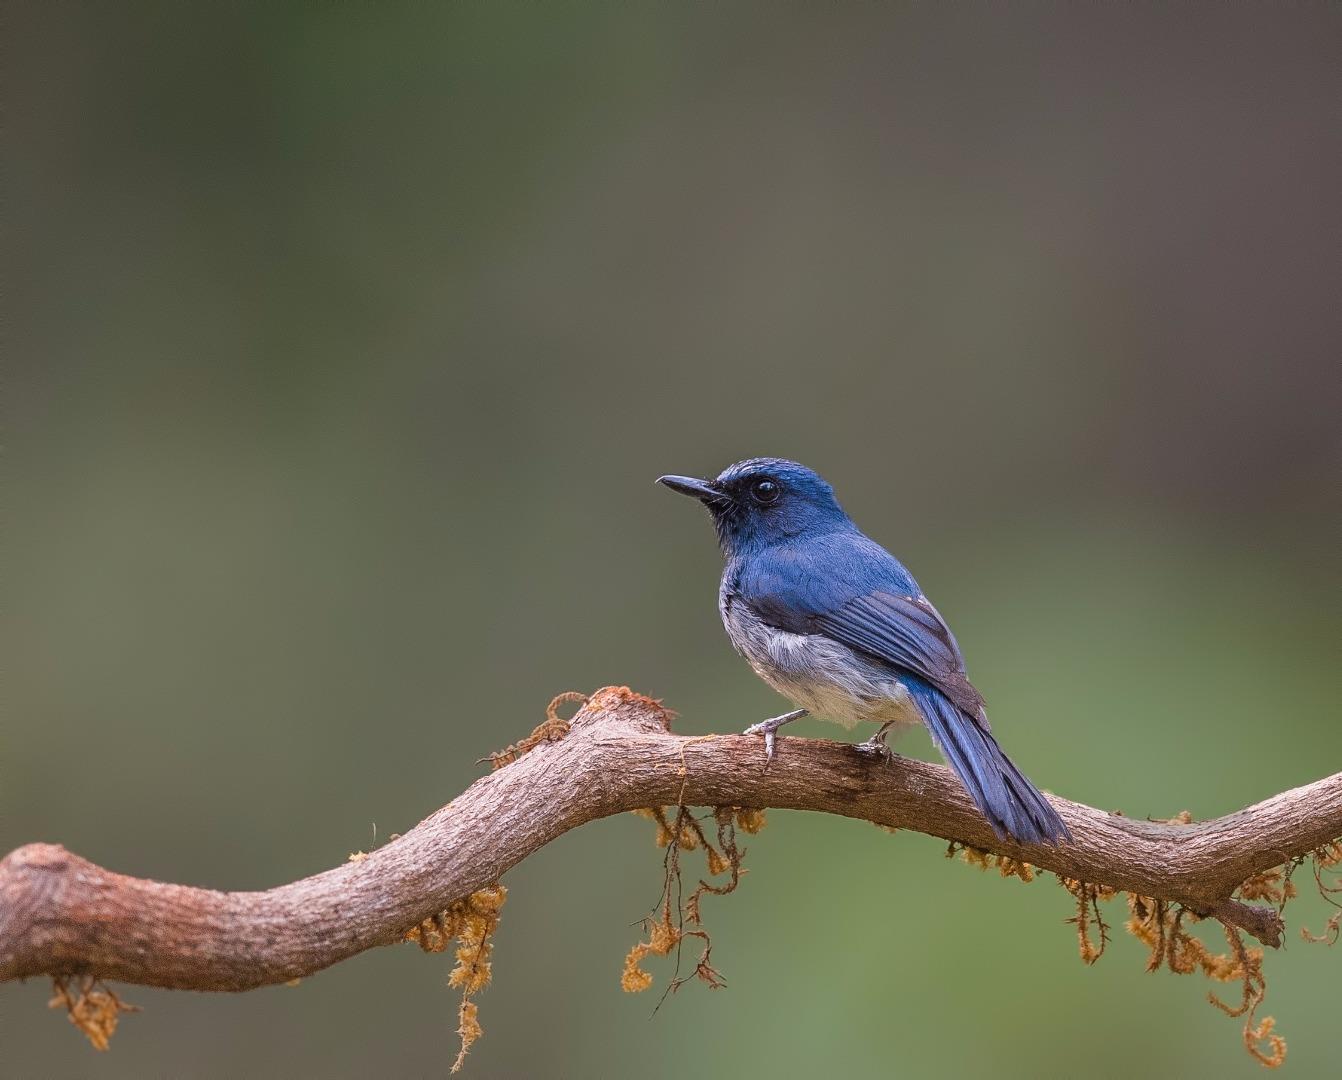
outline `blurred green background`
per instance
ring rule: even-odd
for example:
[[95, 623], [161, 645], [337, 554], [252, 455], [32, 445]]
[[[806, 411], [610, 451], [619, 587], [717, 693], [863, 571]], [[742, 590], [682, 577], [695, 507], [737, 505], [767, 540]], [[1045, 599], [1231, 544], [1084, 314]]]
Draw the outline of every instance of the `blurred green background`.
[[[1005, 746], [1042, 787], [1136, 816], [1216, 815], [1336, 770], [1342, 760], [1338, 525], [1342, 230], [1338, 6], [703, 5], [8, 4], [9, 307], [6, 711], [0, 849], [48, 839], [120, 871], [223, 888], [262, 888], [317, 871], [422, 818], [481, 773], [474, 760], [530, 731], [553, 693], [623, 682], [668, 700], [686, 733], [736, 730], [782, 706], [730, 651], [714, 608], [718, 559], [705, 515], [651, 483], [663, 471], [709, 474], [745, 455], [792, 455], [824, 471], [863, 528], [904, 557], [956, 630]], [[1145, 950], [1121, 932], [1095, 970], [1078, 961], [1069, 898], [1050, 881], [1024, 886], [945, 861], [938, 841], [816, 816], [771, 813], [739, 893], [704, 905], [726, 991], [689, 986], [649, 1021], [656, 994], [622, 995], [619, 966], [661, 881], [650, 825], [631, 817], [582, 828], [514, 870], [469, 1076], [885, 1076], [1257, 1076], [1233, 1022], [1206, 1005], [1203, 980], [1144, 973]], [[447, 961], [409, 946], [366, 954], [291, 988], [217, 997], [126, 989], [143, 1008], [97, 1056], [33, 984], [0, 988], [4, 1072], [18, 1077], [442, 1076], [457, 1047]], [[1289, 949], [1268, 959], [1269, 995], [1297, 1077], [1336, 1075], [1339, 957], [1293, 936], [1325, 915], [1309, 897], [1298, 902]]]

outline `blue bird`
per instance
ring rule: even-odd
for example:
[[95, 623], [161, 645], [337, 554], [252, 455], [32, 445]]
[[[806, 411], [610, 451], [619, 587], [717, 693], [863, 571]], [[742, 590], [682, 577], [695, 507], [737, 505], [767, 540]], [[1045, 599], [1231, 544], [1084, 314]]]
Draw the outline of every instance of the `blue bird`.
[[857, 748], [887, 757], [886, 735], [893, 726], [922, 723], [996, 833], [1023, 843], [1056, 843], [1071, 836], [1053, 807], [1006, 756], [990, 732], [983, 699], [967, 678], [962, 654], [949, 628], [903, 564], [857, 529], [838, 502], [830, 485], [811, 469], [784, 459], [755, 458], [732, 465], [711, 481], [671, 474], [657, 482], [702, 502], [710, 512], [726, 559], [719, 592], [719, 612], [732, 643], [765, 682], [801, 708], [750, 726], [745, 733], [763, 735], [767, 759], [773, 758], [777, 730], [810, 712], [852, 728], [858, 721], [877, 722], [880, 729]]

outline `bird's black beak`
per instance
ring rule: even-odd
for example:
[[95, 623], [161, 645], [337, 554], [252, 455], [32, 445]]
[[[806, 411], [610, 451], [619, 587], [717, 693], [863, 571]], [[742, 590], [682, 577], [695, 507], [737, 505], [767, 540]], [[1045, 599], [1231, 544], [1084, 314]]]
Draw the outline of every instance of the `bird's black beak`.
[[700, 479], [685, 476], [673, 475], [665, 475], [658, 478], [656, 482], [665, 486], [676, 492], [695, 498], [706, 503], [723, 502], [726, 498], [725, 494], [708, 482]]

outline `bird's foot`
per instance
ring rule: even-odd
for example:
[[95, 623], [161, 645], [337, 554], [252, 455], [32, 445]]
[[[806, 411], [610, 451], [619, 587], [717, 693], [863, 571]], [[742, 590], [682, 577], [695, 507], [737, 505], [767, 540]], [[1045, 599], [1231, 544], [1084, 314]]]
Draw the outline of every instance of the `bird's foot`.
[[892, 752], [886, 742], [886, 729], [882, 728], [865, 741], [855, 744], [855, 749], [866, 755], [875, 755], [879, 760], [888, 761], [892, 756]]
[[763, 735], [765, 740], [766, 760], [771, 761], [774, 756], [777, 730], [788, 723], [808, 715], [808, 709], [800, 709], [771, 718], [752, 725], [743, 731], [744, 735]]

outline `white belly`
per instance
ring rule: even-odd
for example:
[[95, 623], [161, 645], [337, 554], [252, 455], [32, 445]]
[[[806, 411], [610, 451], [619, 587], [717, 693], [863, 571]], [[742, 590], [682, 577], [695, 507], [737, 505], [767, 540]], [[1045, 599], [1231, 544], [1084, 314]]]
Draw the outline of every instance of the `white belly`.
[[903, 684], [893, 672], [836, 641], [820, 635], [791, 634], [762, 624], [744, 604], [737, 603], [722, 608], [723, 620], [732, 641], [761, 679], [787, 698], [821, 718], [831, 720], [849, 728], [861, 721], [913, 724], [921, 722], [921, 716]]

